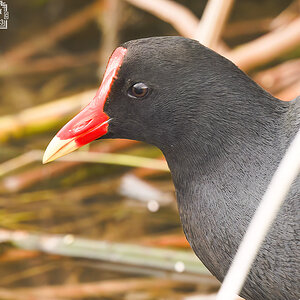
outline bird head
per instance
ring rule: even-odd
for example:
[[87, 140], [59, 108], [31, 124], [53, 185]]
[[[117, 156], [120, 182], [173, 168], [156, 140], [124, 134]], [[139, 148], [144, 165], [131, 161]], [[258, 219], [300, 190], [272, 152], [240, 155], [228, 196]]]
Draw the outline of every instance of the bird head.
[[101, 84], [93, 100], [58, 132], [48, 146], [43, 159], [44, 163], [54, 160], [79, 148], [99, 138], [121, 138], [145, 141], [158, 146], [162, 143], [166, 143], [173, 136], [178, 138], [182, 123], [179, 119], [182, 114], [178, 113], [183, 107], [188, 105], [187, 94], [191, 96], [195, 93], [193, 85], [193, 78], [189, 77], [195, 67], [189, 58], [198, 46], [198, 42], [178, 37], [159, 37], [130, 41], [115, 49], [110, 58]]
[[[193, 140], [202, 136], [205, 141], [205, 134], [210, 138], [215, 135], [217, 130], [215, 126], [219, 125], [221, 131], [224, 127], [222, 123], [224, 111], [229, 105], [231, 95], [235, 102], [241, 100], [236, 95], [243, 95], [243, 91], [237, 90], [245, 85], [240, 81], [250, 81], [248, 77], [226, 59], [194, 40], [178, 37], [151, 37], [127, 42], [116, 49], [111, 55], [101, 84], [93, 100], [76, 116], [61, 129], [50, 143], [44, 154], [43, 163], [48, 162], [67, 154], [94, 140], [102, 138], [122, 138], [143, 141], [158, 146], [161, 150], [177, 144], [183, 139]], [[240, 119], [240, 108], [235, 111]], [[226, 97], [228, 101], [222, 101]]]

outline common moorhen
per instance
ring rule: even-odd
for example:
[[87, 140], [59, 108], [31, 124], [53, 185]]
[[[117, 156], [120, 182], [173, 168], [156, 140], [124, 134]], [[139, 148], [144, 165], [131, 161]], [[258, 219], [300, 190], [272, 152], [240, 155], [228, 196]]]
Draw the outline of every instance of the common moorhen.
[[[99, 138], [123, 138], [143, 141], [154, 145], [162, 150], [170, 168], [175, 187], [179, 211], [185, 234], [195, 253], [213, 274], [222, 281], [237, 250], [238, 246], [270, 180], [291, 141], [300, 127], [300, 97], [290, 102], [284, 102], [274, 97], [260, 87], [230, 61], [193, 40], [180, 37], [154, 37], [127, 42], [114, 51], [109, 61], [101, 86], [91, 103], [59, 131], [45, 151], [44, 162], [53, 160]], [[264, 242], [252, 267], [241, 294], [247, 300], [285, 299], [296, 300], [300, 299], [299, 227], [300, 175], [291, 186], [288, 196]]]

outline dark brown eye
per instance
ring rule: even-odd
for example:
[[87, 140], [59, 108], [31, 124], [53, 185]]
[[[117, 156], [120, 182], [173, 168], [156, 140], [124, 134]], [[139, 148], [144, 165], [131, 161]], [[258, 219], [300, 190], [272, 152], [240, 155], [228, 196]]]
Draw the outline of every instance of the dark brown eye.
[[147, 85], [141, 82], [137, 83], [136, 83], [130, 87], [129, 92], [128, 91], [129, 96], [136, 98], [141, 98], [147, 95], [149, 89]]

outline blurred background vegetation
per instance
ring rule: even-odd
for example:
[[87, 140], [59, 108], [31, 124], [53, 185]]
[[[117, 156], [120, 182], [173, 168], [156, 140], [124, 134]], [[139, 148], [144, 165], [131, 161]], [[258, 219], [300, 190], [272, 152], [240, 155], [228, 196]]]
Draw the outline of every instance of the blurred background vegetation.
[[[116, 46], [127, 40], [158, 35], [182, 35], [193, 37], [207, 3], [203, 0], [152, 1], [136, 0], [6, 0], [9, 12], [8, 29], [0, 31], [0, 247], [0, 299], [183, 299], [190, 295], [211, 293], [217, 289], [218, 283], [194, 258], [183, 235], [177, 211], [172, 182], [159, 150], [149, 145], [123, 140], [94, 142], [90, 148], [85, 147], [81, 153], [91, 150], [97, 154], [93, 158], [94, 162], [84, 163], [82, 157], [77, 155], [45, 166], [41, 165], [42, 151], [62, 124], [78, 112], [83, 105], [91, 100], [100, 82], [109, 55]], [[217, 42], [209, 46], [232, 60], [268, 91], [284, 100], [291, 100], [300, 94], [300, 0], [244, 0], [234, 2], [227, 21]], [[77, 235], [87, 240], [77, 240]], [[113, 244], [101, 244], [102, 240]]]

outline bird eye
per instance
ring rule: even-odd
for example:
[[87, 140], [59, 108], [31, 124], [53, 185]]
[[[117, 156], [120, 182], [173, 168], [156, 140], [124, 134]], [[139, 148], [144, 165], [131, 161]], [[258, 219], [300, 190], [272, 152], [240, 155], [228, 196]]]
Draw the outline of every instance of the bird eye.
[[136, 83], [130, 87], [128, 92], [129, 96], [136, 98], [141, 98], [147, 95], [149, 89], [147, 85], [141, 82], [137, 83]]

